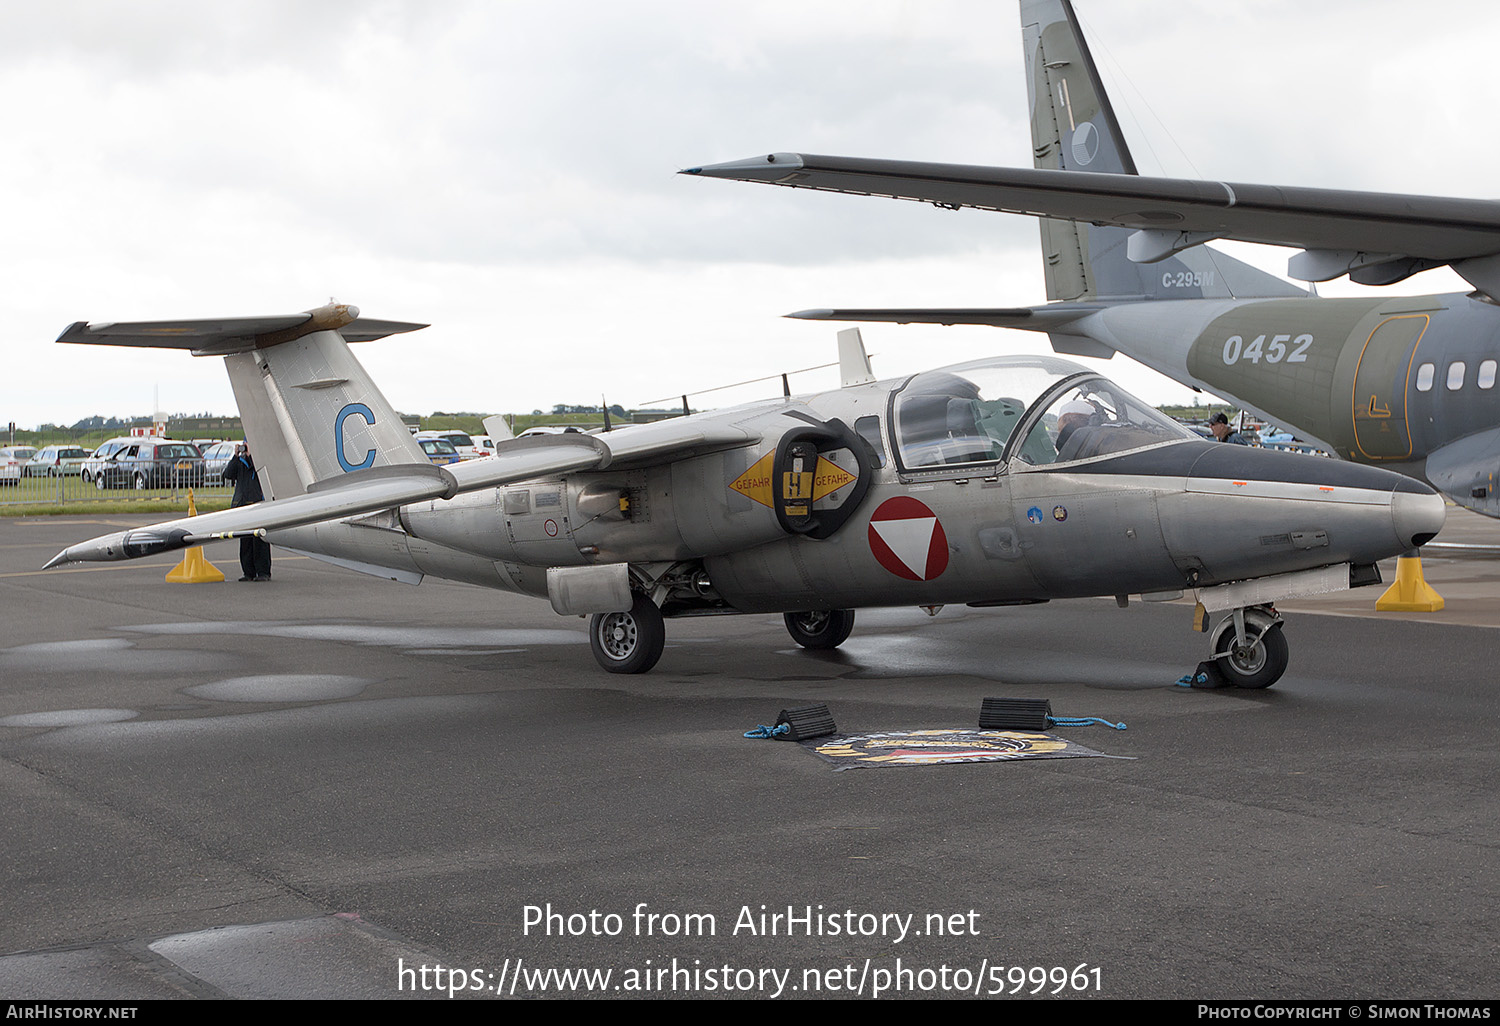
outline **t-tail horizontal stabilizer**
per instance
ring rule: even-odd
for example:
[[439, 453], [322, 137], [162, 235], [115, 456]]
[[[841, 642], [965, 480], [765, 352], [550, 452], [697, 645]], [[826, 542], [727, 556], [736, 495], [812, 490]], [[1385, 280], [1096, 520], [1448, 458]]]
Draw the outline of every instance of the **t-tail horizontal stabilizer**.
[[296, 314], [253, 317], [133, 322], [72, 323], [56, 340], [63, 343], [182, 349], [197, 355], [226, 355], [271, 347], [319, 331], [336, 330], [346, 342], [370, 341], [427, 327], [427, 324], [360, 318], [358, 307], [331, 302], [326, 306]]

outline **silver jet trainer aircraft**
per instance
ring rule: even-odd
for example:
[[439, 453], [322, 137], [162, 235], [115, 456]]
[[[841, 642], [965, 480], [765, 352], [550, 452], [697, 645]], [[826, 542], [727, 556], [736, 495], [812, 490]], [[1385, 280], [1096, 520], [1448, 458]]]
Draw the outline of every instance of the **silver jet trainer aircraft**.
[[1424, 484], [1377, 468], [1201, 440], [1096, 373], [1053, 357], [1000, 358], [876, 382], [855, 328], [840, 334], [843, 387], [591, 435], [563, 434], [499, 442], [494, 456], [440, 467], [432, 465], [346, 344], [424, 327], [359, 318], [354, 307], [332, 305], [287, 317], [71, 325], [60, 341], [165, 347], [224, 357], [268, 502], [113, 534], [72, 546], [46, 564], [135, 558], [262, 530], [276, 544], [374, 575], [414, 583], [429, 575], [550, 599], [559, 614], [591, 614], [592, 650], [603, 669], [630, 674], [651, 669], [664, 649], [664, 616], [783, 611], [791, 637], [807, 648], [833, 648], [849, 636], [855, 607], [1019, 604], [1082, 596], [1176, 597], [1186, 588], [1197, 592], [1196, 624], [1211, 633], [1212, 655], [1230, 683], [1263, 688], [1283, 674], [1288, 654], [1274, 600], [1378, 582], [1374, 562], [1420, 545], [1442, 528], [1444, 501]]
[[[1500, 372], [1500, 202], [1139, 177], [1068, 0], [1021, 0], [1036, 169], [1017, 169], [779, 153], [688, 170], [691, 174], [1040, 216], [1048, 305], [1002, 309], [854, 309], [805, 311], [791, 316], [836, 320], [982, 324], [1047, 332], [1057, 352], [1108, 358], [1118, 351], [1188, 386], [1210, 390], [1344, 457], [1425, 478], [1457, 503], [1490, 516], [1500, 516]], [[1389, 285], [1422, 270], [1448, 264], [1476, 288], [1471, 294], [1323, 299], [1202, 245], [1218, 238], [1300, 247], [1287, 272], [1298, 280], [1323, 281], [1345, 275], [1366, 285]]]

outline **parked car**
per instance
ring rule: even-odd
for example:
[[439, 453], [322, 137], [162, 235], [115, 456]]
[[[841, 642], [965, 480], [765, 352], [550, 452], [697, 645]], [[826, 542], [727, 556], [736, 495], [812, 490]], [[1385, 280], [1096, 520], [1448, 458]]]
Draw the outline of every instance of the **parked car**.
[[419, 434], [418, 443], [432, 464], [443, 465], [460, 462], [463, 458], [457, 451], [453, 445], [443, 438], [422, 438]]
[[116, 454], [143, 440], [159, 440], [127, 436], [121, 436], [109, 439], [96, 448], [92, 455], [84, 461], [80, 470], [81, 478], [84, 484], [96, 482], [99, 470]]
[[115, 487], [133, 487], [137, 489], [200, 486], [204, 483], [204, 460], [197, 447], [189, 443], [154, 437], [129, 439], [130, 444], [108, 456], [93, 473], [93, 482], [99, 490]]
[[585, 433], [582, 428], [572, 425], [541, 425], [525, 429], [518, 437], [523, 438], [557, 434], [580, 433]]
[[83, 462], [89, 457], [89, 451], [74, 445], [50, 445], [44, 447], [33, 456], [23, 468], [21, 476], [28, 477], [36, 476], [41, 477], [76, 476], [80, 474]]
[[31, 446], [0, 447], [0, 484], [17, 485], [22, 476], [25, 465], [37, 451]]
[[223, 470], [234, 457], [237, 447], [243, 443], [236, 440], [225, 440], [212, 445], [203, 452], [204, 468], [204, 480], [207, 485], [223, 484]]
[[434, 439], [440, 439], [448, 442], [463, 460], [492, 454], [492, 450], [486, 450], [478, 446], [473, 438], [466, 432], [450, 429], [448, 430], [426, 430], [417, 432], [415, 436], [419, 442]]

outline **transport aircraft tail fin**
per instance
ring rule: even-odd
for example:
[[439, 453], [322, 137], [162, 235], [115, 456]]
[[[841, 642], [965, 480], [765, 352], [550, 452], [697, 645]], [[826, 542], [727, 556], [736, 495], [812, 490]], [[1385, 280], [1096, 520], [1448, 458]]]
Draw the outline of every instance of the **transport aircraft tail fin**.
[[[1148, 231], [1050, 219], [1039, 221], [1048, 300], [1065, 301], [1272, 297], [1304, 296], [1306, 291], [1277, 277], [1201, 245], [1209, 237], [1174, 230], [1170, 214], [1165, 214], [1159, 230]], [[1069, 0], [1021, 0], [1021, 12], [1035, 168], [1134, 175], [1138, 172]]]
[[186, 349], [197, 355], [223, 355], [266, 499], [282, 499], [303, 494], [319, 482], [371, 467], [429, 463], [421, 448], [347, 345], [421, 328], [424, 324], [359, 319], [357, 307], [329, 302], [327, 306], [295, 315], [224, 319], [71, 325], [57, 340], [62, 342]]

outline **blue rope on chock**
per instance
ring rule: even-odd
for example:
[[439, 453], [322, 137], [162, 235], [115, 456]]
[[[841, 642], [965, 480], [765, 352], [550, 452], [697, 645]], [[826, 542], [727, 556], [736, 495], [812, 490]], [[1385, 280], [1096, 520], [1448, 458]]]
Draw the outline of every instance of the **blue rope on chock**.
[[1055, 717], [1048, 715], [1047, 720], [1051, 726], [1085, 726], [1095, 724], [1102, 724], [1117, 730], [1123, 730], [1128, 729], [1124, 723], [1115, 724], [1101, 718], [1089, 717]]
[[1205, 686], [1210, 682], [1207, 673], [1200, 671], [1195, 673], [1191, 673], [1183, 676], [1176, 681], [1176, 686], [1189, 687], [1200, 687]]
[[783, 722], [773, 727], [762, 724], [753, 730], [745, 732], [743, 736], [748, 739], [770, 739], [789, 733], [791, 727], [790, 723]]

